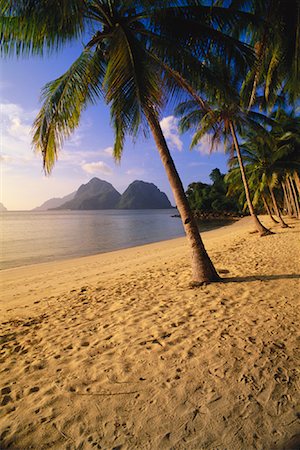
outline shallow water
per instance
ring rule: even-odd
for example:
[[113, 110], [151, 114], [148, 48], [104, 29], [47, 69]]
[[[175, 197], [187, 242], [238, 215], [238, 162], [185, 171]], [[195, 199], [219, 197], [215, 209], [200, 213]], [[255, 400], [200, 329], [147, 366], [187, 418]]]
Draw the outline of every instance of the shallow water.
[[[177, 210], [130, 210], [80, 211], [57, 211], [35, 212], [30, 211], [16, 212], [5, 212], [1, 214], [1, 245], [0, 268], [4, 269], [43, 262], [52, 261], [107, 252], [115, 250], [179, 237], [184, 235], [183, 227], [180, 219], [171, 217]], [[200, 227], [201, 231], [223, 225], [222, 221], [215, 221]]]

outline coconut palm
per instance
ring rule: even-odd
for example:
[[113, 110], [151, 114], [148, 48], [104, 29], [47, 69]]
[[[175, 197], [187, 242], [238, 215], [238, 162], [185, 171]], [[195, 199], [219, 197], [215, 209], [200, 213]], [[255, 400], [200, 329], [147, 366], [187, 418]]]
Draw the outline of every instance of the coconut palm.
[[[280, 108], [279, 108], [274, 115], [276, 119], [275, 125], [272, 130], [272, 135], [276, 141], [276, 145], [279, 153], [283, 154], [282, 163], [285, 168], [284, 176], [282, 177], [281, 182], [287, 207], [290, 215], [300, 218], [299, 198], [300, 194], [299, 176], [300, 170], [300, 117], [296, 115], [294, 111], [288, 112]], [[287, 160], [291, 162], [288, 166], [286, 164]], [[293, 207], [294, 212], [290, 211]]]
[[180, 125], [181, 132], [187, 131], [192, 128], [196, 130], [191, 141], [191, 148], [194, 148], [205, 135], [209, 136], [211, 140], [211, 152], [217, 143], [223, 140], [226, 148], [228, 142], [232, 144], [230, 148], [235, 150], [238, 160], [248, 206], [251, 217], [252, 216], [256, 229], [262, 236], [271, 234], [270, 230], [263, 226], [256, 214], [253, 206], [239, 143], [238, 134], [245, 134], [246, 130], [253, 129], [261, 133], [265, 132], [264, 128], [260, 125], [260, 122], [269, 120], [263, 115], [253, 111], [245, 111], [240, 104], [240, 99], [237, 87], [239, 83], [239, 77], [233, 79], [231, 68], [220, 63], [216, 58], [213, 62], [214, 66], [214, 70], [218, 73], [223, 85], [223, 89], [201, 85], [203, 90], [210, 95], [209, 99], [211, 106], [204, 109], [199, 108], [199, 104], [194, 100], [187, 101], [178, 106], [176, 110], [177, 115], [181, 116]]
[[299, 43], [300, 29], [300, 0], [232, 0], [232, 5], [246, 8], [248, 10], [252, 11], [255, 16], [261, 19], [254, 27], [250, 24], [248, 34], [250, 43], [254, 46], [257, 58], [256, 63], [248, 73], [242, 90], [244, 99], [249, 109], [253, 105], [259, 88], [263, 91], [265, 101], [269, 107], [273, 105], [277, 98], [278, 94], [283, 93], [288, 95], [291, 102], [296, 101], [300, 93], [299, 81], [300, 73], [300, 47]]
[[[274, 139], [266, 135], [262, 136], [255, 133], [249, 133], [247, 141], [240, 146], [240, 149], [246, 169], [249, 187], [253, 197], [253, 204], [257, 205], [261, 198], [267, 210], [272, 219], [268, 206], [268, 197], [271, 197], [275, 212], [278, 217], [282, 227], [287, 227], [287, 225], [282, 218], [274, 190], [279, 184], [279, 172], [281, 169], [279, 160], [280, 160], [279, 152], [274, 151], [274, 147], [276, 150]], [[238, 162], [237, 158], [232, 158], [230, 161], [230, 167], [238, 167]], [[229, 183], [233, 181], [234, 171], [233, 169], [226, 179]]]
[[218, 280], [219, 276], [206, 252], [184, 192], [181, 181], [171, 156], [159, 123], [160, 114], [165, 98], [182, 88], [193, 90], [185, 78], [186, 72], [193, 75], [193, 81], [211, 76], [206, 64], [201, 63], [201, 57], [208, 59], [208, 48], [214, 48], [225, 54], [228, 49], [242, 62], [249, 54], [248, 49], [238, 41], [220, 31], [219, 23], [231, 23], [244, 17], [243, 13], [235, 15], [223, 8], [211, 8], [198, 1], [172, 1], [140, 0], [134, 2], [126, 0], [67, 0], [63, 3], [50, 0], [39, 2], [35, 0], [6, 1], [0, 0], [1, 12], [1, 50], [6, 54], [44, 54], [47, 50], [58, 49], [71, 40], [83, 37], [87, 42], [82, 53], [65, 74], [45, 86], [42, 93], [43, 105], [35, 121], [33, 142], [35, 149], [42, 153], [45, 172], [50, 173], [64, 140], [69, 137], [79, 124], [82, 111], [90, 104], [103, 97], [110, 107], [112, 123], [115, 131], [114, 157], [120, 160], [126, 135], [135, 136], [141, 127], [145, 129], [150, 128], [167, 174], [192, 252], [192, 265], [193, 281], [199, 283]]
[[[288, 208], [290, 204], [289, 196], [296, 215], [299, 215], [299, 207], [295, 193], [294, 185], [290, 183], [291, 178], [290, 174], [296, 173], [300, 170], [299, 149], [299, 118], [293, 115], [279, 110], [275, 116], [278, 120], [273, 123], [273, 126], [269, 133], [260, 134], [254, 133], [249, 133], [246, 140], [240, 147], [248, 177], [249, 184], [253, 195], [253, 203], [256, 204], [261, 197], [268, 210], [268, 204], [264, 197], [271, 197], [274, 207], [275, 212], [279, 219], [282, 226], [287, 228], [287, 225], [282, 218], [277, 199], [276, 192], [282, 197], [279, 186], [283, 186], [283, 197]], [[238, 167], [238, 163], [237, 158], [233, 158], [230, 162], [231, 167]], [[234, 171], [233, 169], [228, 177], [229, 182], [234, 180]], [[290, 191], [287, 195], [286, 187]]]

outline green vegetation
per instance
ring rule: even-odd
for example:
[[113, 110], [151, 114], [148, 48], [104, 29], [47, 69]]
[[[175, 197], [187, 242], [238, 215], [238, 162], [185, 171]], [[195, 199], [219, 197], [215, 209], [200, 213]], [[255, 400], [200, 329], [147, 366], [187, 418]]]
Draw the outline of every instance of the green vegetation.
[[197, 217], [206, 217], [233, 216], [237, 216], [243, 213], [238, 200], [238, 196], [234, 194], [230, 197], [228, 194], [228, 186], [225, 180], [225, 175], [221, 174], [220, 170], [216, 168], [211, 172], [210, 177], [212, 184], [207, 184], [199, 182], [194, 182], [189, 185], [186, 194], [190, 204]]
[[[299, 198], [300, 194], [299, 176], [300, 168], [300, 117], [292, 113], [286, 113], [285, 111], [278, 109], [275, 115], [275, 120], [268, 134], [249, 133], [247, 138], [241, 146], [241, 150], [249, 183], [250, 190], [253, 197], [253, 203], [260, 209], [264, 208], [267, 214], [269, 214], [273, 221], [277, 221], [273, 218], [272, 210], [277, 217], [282, 226], [286, 227], [287, 225], [281, 215], [286, 214], [290, 217], [300, 218]], [[237, 158], [233, 156], [230, 161], [231, 170], [225, 178], [229, 184], [229, 193], [237, 194], [241, 194], [242, 187]], [[240, 195], [240, 199], [243, 203], [243, 196]]]

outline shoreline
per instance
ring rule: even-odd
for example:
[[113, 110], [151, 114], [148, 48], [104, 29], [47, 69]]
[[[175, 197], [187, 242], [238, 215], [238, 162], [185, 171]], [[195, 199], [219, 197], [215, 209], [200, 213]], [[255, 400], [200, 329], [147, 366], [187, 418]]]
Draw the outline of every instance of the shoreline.
[[[85, 284], [88, 277], [90, 284], [94, 284], [106, 277], [114, 277], [117, 272], [122, 272], [126, 261], [126, 270], [135, 271], [137, 266], [146, 267], [151, 264], [151, 260], [161, 253], [164, 258], [175, 256], [180, 252], [182, 256], [187, 258], [189, 265], [189, 249], [186, 236], [162, 241], [91, 255], [46, 262], [6, 269], [0, 271], [0, 283], [2, 287], [2, 295], [0, 299], [0, 315], [6, 316], [6, 306], [9, 302], [10, 308], [17, 306], [20, 301], [23, 309], [26, 304], [32, 305], [37, 295], [43, 295], [41, 291], [48, 289], [51, 295], [57, 295], [67, 289], [72, 289], [74, 284]], [[205, 246], [209, 248], [209, 243], [215, 239], [235, 232], [236, 228], [243, 229], [252, 228], [252, 222], [250, 217], [246, 217], [233, 223], [201, 233]], [[44, 276], [46, 280], [42, 285]]]
[[[168, 238], [164, 238], [148, 242], [130, 244], [130, 242], [122, 244], [120, 247], [111, 246], [111, 249], [107, 249], [86, 253], [86, 251], [76, 253], [72, 256], [68, 255], [68, 256], [57, 255], [53, 256], [32, 256], [27, 258], [32, 260], [32, 262], [25, 263], [21, 261], [17, 266], [10, 266], [13, 263], [11, 259], [1, 262], [0, 273], [10, 270], [19, 269], [25, 267], [29, 267], [41, 264], [54, 263], [76, 259], [104, 254], [128, 249], [136, 247], [168, 241], [185, 237], [183, 228], [181, 235]], [[200, 232], [201, 234], [212, 230], [228, 226], [239, 220], [238, 218], [212, 218], [208, 220], [201, 220], [204, 229]], [[36, 260], [40, 257], [40, 261]]]
[[[165, 239], [147, 243], [135, 245], [127, 247], [118, 248], [113, 250], [106, 251], [93, 254], [84, 255], [80, 255], [69, 258], [63, 258], [55, 260], [47, 261], [43, 261], [35, 263], [30, 264], [26, 264], [19, 266], [0, 269], [0, 275], [10, 271], [33, 267], [48, 264], [55, 264], [71, 262], [75, 260], [80, 260], [83, 258], [95, 257], [99, 257], [102, 255], [124, 251], [137, 248], [141, 248], [166, 242], [169, 242], [177, 240], [186, 239], [185, 235], [178, 237], [173, 237], [169, 239]], [[242, 217], [244, 218], [227, 219], [232, 223], [218, 226], [208, 230], [200, 231], [201, 236], [205, 233], [209, 233], [213, 231], [218, 230], [229, 227], [236, 224], [242, 220], [249, 220], [249, 217]], [[209, 219], [209, 221], [220, 220], [224, 220], [222, 219]]]
[[[113, 252], [64, 261], [7, 270], [2, 285], [6, 300], [1, 299], [0, 312], [2, 318], [0, 337], [0, 448], [47, 450], [104, 448], [178, 450], [244, 449], [289, 450], [299, 448], [300, 371], [299, 302], [300, 260], [299, 221], [288, 221], [292, 228], [282, 229], [277, 225], [271, 227], [277, 234], [260, 238], [253, 230], [252, 221], [246, 218], [231, 225], [202, 233], [204, 244], [224, 282], [193, 288], [189, 284], [191, 276], [189, 252], [186, 237]], [[271, 225], [267, 217], [262, 217], [264, 224]]]

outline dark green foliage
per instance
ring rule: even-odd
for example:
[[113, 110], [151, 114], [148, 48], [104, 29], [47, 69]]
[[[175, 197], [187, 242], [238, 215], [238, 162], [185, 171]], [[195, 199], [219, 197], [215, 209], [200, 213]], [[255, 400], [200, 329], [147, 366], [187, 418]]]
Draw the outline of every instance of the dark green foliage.
[[213, 183], [211, 185], [200, 182], [191, 183], [188, 187], [186, 194], [191, 207], [196, 212], [202, 214], [217, 214], [215, 215], [238, 214], [242, 213], [236, 196], [228, 197], [228, 186], [224, 179], [226, 175], [221, 174], [220, 170], [216, 168], [211, 172], [210, 177]]

